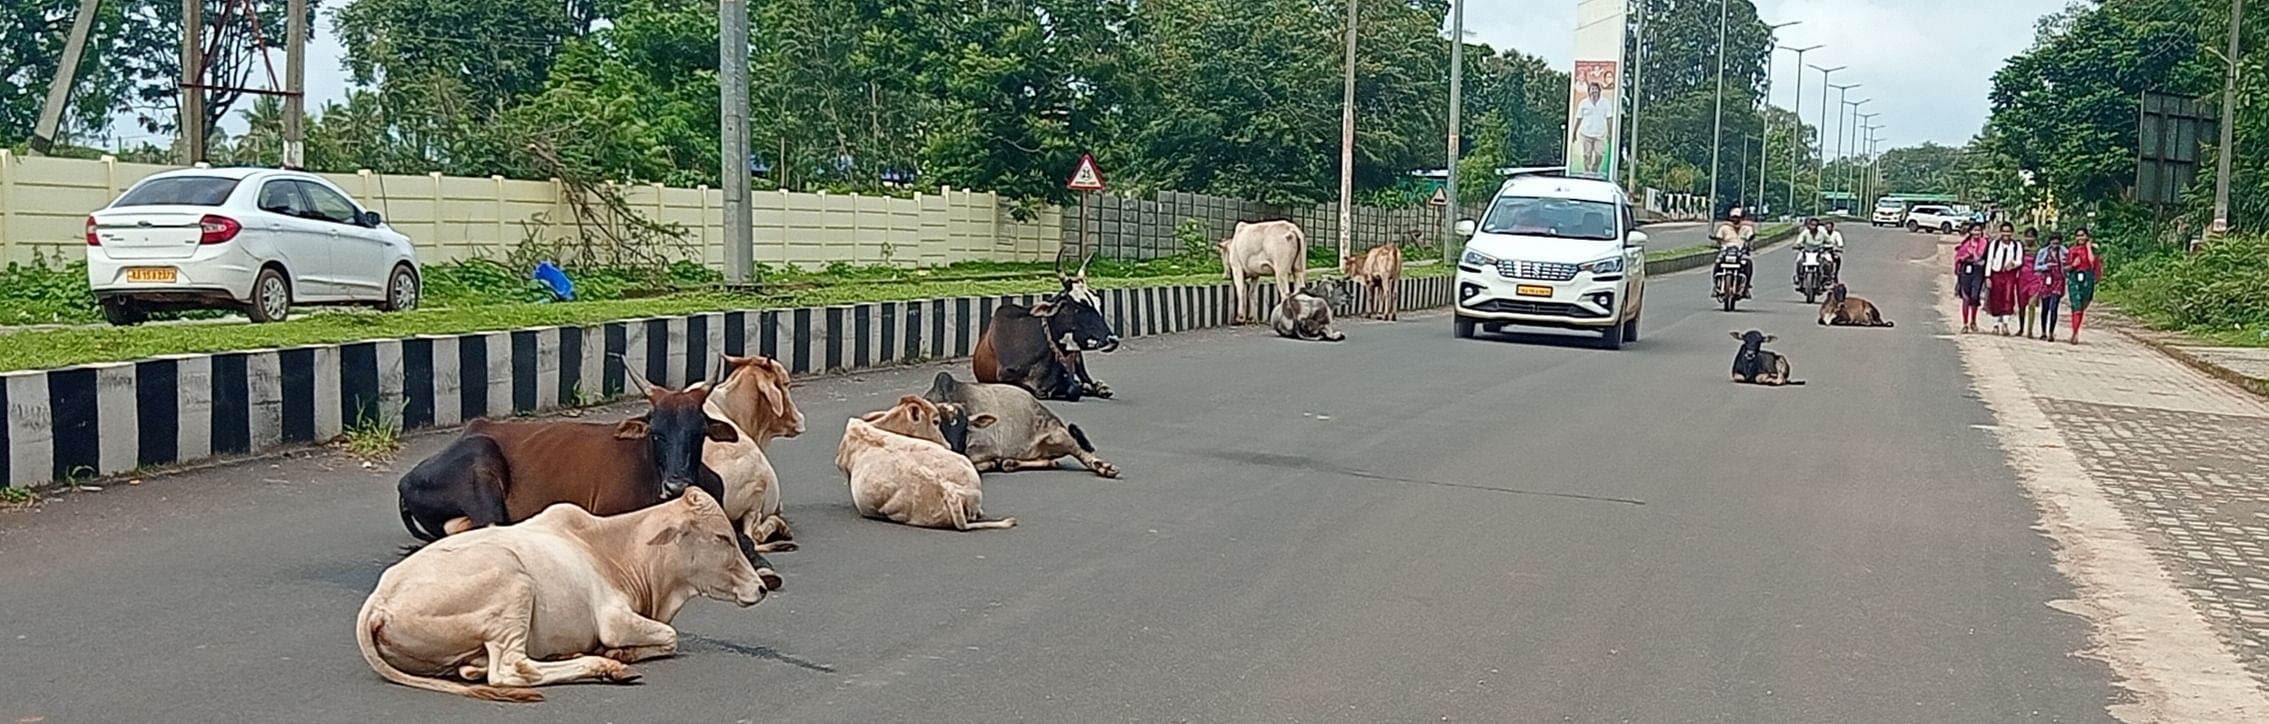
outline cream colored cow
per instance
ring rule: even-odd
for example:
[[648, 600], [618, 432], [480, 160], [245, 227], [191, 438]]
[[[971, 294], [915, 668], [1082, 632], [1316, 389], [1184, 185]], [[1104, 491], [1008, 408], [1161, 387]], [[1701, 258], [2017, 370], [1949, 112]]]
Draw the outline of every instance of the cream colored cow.
[[716, 384], [706, 403], [706, 413], [733, 425], [741, 438], [733, 442], [705, 441], [702, 453], [703, 464], [722, 478], [725, 511], [759, 553], [794, 551], [798, 547], [783, 515], [779, 480], [766, 452], [771, 439], [793, 438], [805, 431], [805, 419], [789, 395], [790, 377], [785, 367], [771, 358], [722, 356], [724, 380]]
[[962, 530], [1012, 528], [1017, 524], [1014, 518], [982, 521], [980, 477], [975, 467], [967, 458], [949, 448], [936, 426], [938, 405], [909, 394], [892, 409], [848, 420], [835, 460], [837, 467], [846, 474], [854, 506], [864, 516], [913, 526]]
[[586, 680], [629, 682], [641, 676], [625, 664], [675, 654], [678, 641], [671, 620], [696, 595], [751, 607], [782, 586], [776, 572], [752, 566], [734, 540], [732, 527], [716, 500], [698, 488], [689, 488], [679, 499], [620, 515], [599, 518], [572, 504], [555, 504], [523, 522], [454, 534], [421, 549], [386, 571], [358, 614], [355, 633], [366, 663], [385, 679], [406, 686], [494, 701], [531, 702], [544, 698], [531, 687]]
[[1294, 222], [1279, 220], [1253, 223], [1237, 222], [1231, 237], [1217, 244], [1226, 272], [1233, 284], [1237, 298], [1233, 324], [1244, 324], [1254, 320], [1251, 296], [1247, 288], [1247, 281], [1273, 274], [1280, 299], [1292, 297], [1295, 290], [1306, 286], [1306, 263], [1307, 241], [1304, 233]]

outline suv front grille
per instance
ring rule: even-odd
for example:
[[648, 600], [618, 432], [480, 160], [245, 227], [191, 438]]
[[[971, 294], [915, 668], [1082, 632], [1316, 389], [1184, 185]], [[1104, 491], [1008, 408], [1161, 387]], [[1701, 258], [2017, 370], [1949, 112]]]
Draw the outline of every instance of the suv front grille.
[[1500, 260], [1497, 265], [1499, 274], [1505, 278], [1558, 282], [1572, 280], [1577, 272], [1577, 265], [1513, 260]]
[[1507, 299], [1494, 299], [1467, 306], [1471, 310], [1482, 312], [1554, 316], [1574, 318], [1600, 318], [1606, 316], [1573, 304], [1558, 302], [1527, 301]]

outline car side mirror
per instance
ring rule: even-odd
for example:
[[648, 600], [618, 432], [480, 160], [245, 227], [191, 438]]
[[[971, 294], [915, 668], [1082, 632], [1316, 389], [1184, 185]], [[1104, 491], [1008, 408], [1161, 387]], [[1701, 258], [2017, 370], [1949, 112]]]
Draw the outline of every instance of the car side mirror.
[[1642, 248], [1647, 244], [1648, 237], [1644, 232], [1635, 230], [1627, 233], [1625, 247], [1631, 247]]
[[378, 212], [372, 211], [363, 211], [357, 216], [357, 221], [362, 227], [375, 229], [382, 225], [382, 218]]
[[1460, 219], [1454, 223], [1453, 228], [1455, 234], [1459, 236], [1471, 236], [1477, 232], [1477, 225], [1475, 221], [1471, 219]]

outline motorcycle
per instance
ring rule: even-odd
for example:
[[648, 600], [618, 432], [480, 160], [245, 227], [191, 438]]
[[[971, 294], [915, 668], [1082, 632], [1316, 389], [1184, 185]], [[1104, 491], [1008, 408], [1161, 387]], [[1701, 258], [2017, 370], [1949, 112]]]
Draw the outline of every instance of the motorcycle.
[[1825, 292], [1827, 284], [1826, 273], [1827, 261], [1825, 249], [1817, 247], [1805, 247], [1798, 250], [1799, 257], [1798, 288], [1803, 294], [1807, 303], [1816, 303], [1819, 295]]
[[1747, 249], [1740, 247], [1725, 247], [1718, 253], [1713, 272], [1713, 295], [1722, 305], [1724, 311], [1730, 312], [1734, 310], [1738, 301], [1748, 296], [1750, 280], [1744, 270], [1748, 257]]

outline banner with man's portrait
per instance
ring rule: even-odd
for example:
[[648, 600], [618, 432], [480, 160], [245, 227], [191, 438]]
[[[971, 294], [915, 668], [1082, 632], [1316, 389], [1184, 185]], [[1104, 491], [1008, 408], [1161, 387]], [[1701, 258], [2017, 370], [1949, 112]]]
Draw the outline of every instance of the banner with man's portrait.
[[1579, 0], [1567, 128], [1566, 168], [1569, 175], [1612, 180], [1616, 175], [1620, 134], [1620, 111], [1623, 107], [1622, 82], [1626, 2], [1622, 0]]

